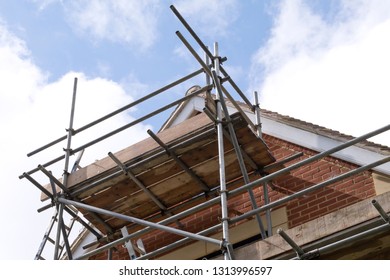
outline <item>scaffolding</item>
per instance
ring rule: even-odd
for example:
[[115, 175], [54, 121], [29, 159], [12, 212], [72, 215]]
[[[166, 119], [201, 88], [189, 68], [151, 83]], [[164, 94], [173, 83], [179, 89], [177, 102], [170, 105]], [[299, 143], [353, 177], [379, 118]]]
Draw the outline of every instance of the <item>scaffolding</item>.
[[[170, 6], [172, 11], [205, 54], [205, 59], [201, 58], [181, 33], [177, 30], [176, 35], [200, 64], [201, 68], [135, 101], [77, 129], [73, 125], [77, 88], [77, 78], [74, 82], [70, 119], [67, 134], [29, 153], [29, 157], [65, 140], [66, 146], [63, 154], [21, 175], [39, 189], [50, 202], [38, 210], [39, 212], [54, 208], [54, 213], [35, 259], [43, 259], [42, 254], [47, 240], [55, 244], [53, 259], [86, 259], [107, 250], [109, 259], [116, 246], [125, 244], [131, 259], [150, 259], [195, 240], [218, 245], [225, 260], [235, 259], [233, 247], [229, 234], [229, 226], [252, 217], [256, 219], [260, 238], [264, 239], [272, 235], [271, 209], [342, 180], [390, 161], [390, 156], [365, 165], [270, 203], [268, 192], [272, 180], [295, 169], [323, 158], [390, 129], [390, 124], [308, 158], [285, 167], [284, 164], [300, 157], [298, 154], [280, 161], [275, 160], [262, 138], [260, 111], [258, 96], [254, 92], [254, 105], [244, 94], [222, 66], [227, 59], [220, 56], [217, 43], [214, 44], [214, 53], [210, 51], [174, 6]], [[114, 135], [185, 102], [200, 94], [205, 94], [205, 106], [203, 112], [197, 116], [197, 121], [185, 130], [183, 126], [164, 134], [168, 129], [155, 134], [148, 130], [150, 137], [136, 147], [140, 150], [127, 158], [109, 151], [106, 161], [109, 167], [98, 175], [78, 182], [69, 180], [77, 170], [84, 150]], [[206, 74], [206, 85], [189, 92], [183, 97], [76, 148], [71, 148], [72, 137], [110, 118], [145, 102], [201, 74]], [[180, 229], [180, 219], [219, 204], [221, 211], [220, 223], [196, 233]], [[69, 233], [74, 221], [80, 222], [83, 227], [96, 237], [95, 241], [85, 247], [99, 246], [80, 256], [73, 257]], [[160, 179], [140, 180], [141, 174], [148, 168], [162, 168], [168, 163], [175, 166], [175, 173], [169, 174], [172, 178], [180, 175], [184, 183], [179, 183], [167, 194]], [[156, 229], [178, 235], [184, 238], [150, 252], [146, 252], [140, 237]], [[253, 209], [229, 218], [228, 200], [244, 193], [248, 194]], [[128, 200], [120, 206], [98, 195], [109, 192], [111, 186], [126, 184], [128, 193], [123, 195]], [[278, 234], [289, 243], [299, 259], [305, 259], [318, 255], [321, 249], [311, 252], [305, 252], [282, 230], [278, 230]], [[254, 124], [223, 84], [229, 84], [255, 116]], [[389, 231], [389, 217], [377, 202], [373, 203], [385, 223], [373, 231]], [[64, 161], [64, 171], [61, 181], [47, 169], [52, 165]], [[258, 206], [252, 189], [263, 186], [264, 204]], [[200, 174], [198, 166], [203, 166], [211, 157], [215, 167]], [[51, 182], [47, 185], [39, 183], [32, 175], [40, 172]], [[190, 162], [186, 159], [186, 153], [201, 151], [205, 153]], [[64, 216], [67, 212], [73, 220], [69, 227], [65, 225]], [[78, 153], [73, 169], [69, 170], [70, 157]], [[230, 102], [238, 112], [233, 114], [229, 113], [226, 102]], [[222, 232], [221, 240], [209, 236], [214, 232]], [[55, 223], [58, 227], [54, 238], [49, 237]], [[137, 200], [141, 195], [146, 198], [144, 207]], [[86, 203], [86, 196], [94, 195], [93, 203]], [[261, 212], [265, 214], [266, 226], [260, 217]], [[147, 144], [152, 148], [143, 150], [139, 148]], [[131, 240], [137, 240], [137, 247], [133, 248]], [[180, 129], [186, 133], [174, 134]], [[134, 204], [140, 209], [140, 213], [135, 210]], [[262, 176], [253, 180], [255, 175]], [[216, 95], [210, 95], [213, 89]], [[339, 242], [331, 246], [340, 246]], [[174, 223], [179, 226], [168, 226]]]

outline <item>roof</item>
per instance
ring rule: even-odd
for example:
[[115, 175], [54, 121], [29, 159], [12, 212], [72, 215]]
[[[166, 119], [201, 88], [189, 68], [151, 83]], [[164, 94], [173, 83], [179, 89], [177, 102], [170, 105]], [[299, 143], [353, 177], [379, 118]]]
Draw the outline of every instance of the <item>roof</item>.
[[[355, 138], [355, 137], [328, 128], [287, 116], [265, 109], [261, 109], [261, 115], [262, 129], [263, 133], [270, 135], [315, 151], [321, 152], [332, 148]], [[358, 165], [364, 165], [390, 155], [390, 147], [375, 143], [367, 140], [364, 140], [356, 144], [332, 155], [335, 157]], [[201, 93], [180, 106], [173, 112], [168, 120], [161, 129], [163, 129], [181, 122], [189, 116], [194, 115], [194, 111], [199, 110], [199, 104], [208, 97], [206, 93]], [[234, 101], [252, 120], [255, 124], [255, 118], [253, 109], [245, 103], [238, 101]], [[390, 175], [390, 163], [386, 163], [378, 167], [374, 168], [375, 171]], [[225, 99], [229, 112], [232, 113], [238, 111], [230, 100]], [[200, 87], [196, 86], [189, 89], [187, 94]]]
[[[355, 137], [341, 133], [341, 132], [334, 130], [321, 126], [308, 122], [304, 121], [288, 116], [282, 115], [278, 113], [267, 110], [262, 109], [261, 112], [263, 117], [266, 117], [288, 125], [294, 127], [301, 129], [320, 135], [344, 142], [354, 139]], [[390, 147], [365, 140], [355, 145], [380, 154], [386, 155], [390, 155]]]

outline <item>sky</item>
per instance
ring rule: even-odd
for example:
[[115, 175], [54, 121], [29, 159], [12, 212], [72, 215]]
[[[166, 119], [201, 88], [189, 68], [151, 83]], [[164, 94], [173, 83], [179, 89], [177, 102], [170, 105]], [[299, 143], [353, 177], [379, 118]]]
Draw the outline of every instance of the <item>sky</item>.
[[[134, 1], [117, 0], [73, 1], [51, 0], [0, 0], [0, 142], [0, 202], [1, 208], [0, 259], [33, 259], [48, 225], [52, 209], [37, 214], [37, 209], [47, 204], [39, 202], [40, 191], [25, 179], [18, 178], [22, 173], [63, 154], [66, 143], [60, 143], [32, 157], [26, 157], [27, 153], [65, 134], [68, 127], [74, 79], [78, 78], [74, 128], [80, 127], [200, 68], [196, 61], [175, 34], [178, 29], [202, 56], [200, 49], [170, 9], [173, 3], [208, 47], [212, 48], [214, 42], [218, 42], [220, 55], [228, 59], [224, 64], [225, 69], [250, 100], [254, 91], [259, 91], [262, 108], [320, 125], [354, 136], [358, 136], [389, 124], [390, 60], [390, 1], [384, 0], [289, 0], [246, 0], [196, 0], [160, 1], [156, 0]], [[204, 75], [200, 75], [170, 90], [73, 138], [72, 147], [77, 147], [181, 97], [193, 85], [205, 85]], [[157, 132], [169, 112], [141, 123], [85, 151], [81, 162], [82, 166], [128, 146], [147, 136], [147, 128]], [[390, 146], [390, 132], [371, 139], [378, 143]], [[53, 173], [60, 178], [64, 166], [61, 162], [50, 167]], [[46, 177], [35, 173], [34, 178], [45, 184]]]

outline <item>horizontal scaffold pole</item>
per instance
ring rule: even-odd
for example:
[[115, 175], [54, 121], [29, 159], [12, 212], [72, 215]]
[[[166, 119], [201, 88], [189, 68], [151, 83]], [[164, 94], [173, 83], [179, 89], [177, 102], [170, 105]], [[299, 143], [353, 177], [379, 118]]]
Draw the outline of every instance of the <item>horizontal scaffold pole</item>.
[[[122, 107], [102, 117], [77, 129], [73, 130], [72, 133], [74, 135], [87, 129], [101, 122], [133, 107], [159, 94], [179, 84], [200, 74], [203, 73], [203, 69], [200, 69], [187, 75], [149, 94], [141, 98]], [[61, 137], [35, 150], [27, 154], [28, 157], [38, 153], [66, 139], [67, 135]]]
[[[365, 171], [369, 170], [375, 167], [390, 161], [390, 156], [377, 161], [372, 163], [355, 169], [323, 182], [315, 185], [306, 189], [299, 191], [293, 194], [270, 203], [253, 210], [249, 211], [242, 215], [231, 219], [231, 223], [234, 223], [250, 217], [256, 214], [282, 205], [289, 201], [302, 196], [306, 194], [317, 190], [335, 183], [344, 179]], [[236, 189], [228, 193], [234, 194], [238, 189]], [[255, 181], [247, 185], [251, 185], [257, 182]], [[265, 179], [267, 176], [259, 180]]]
[[[212, 86], [210, 85], [202, 88], [187, 95], [186, 96], [175, 101], [140, 118], [133, 121], [110, 132], [97, 138], [97, 139], [91, 141], [79, 147], [72, 150], [71, 154], [79, 152], [85, 149], [112, 136], [146, 120], [181, 103], [186, 100], [191, 98], [205, 91], [211, 90]], [[46, 167], [65, 158], [65, 156], [63, 155], [47, 163], [42, 165], [42, 166]], [[34, 173], [40, 169], [33, 169], [26, 173], [30, 175]], [[21, 179], [25, 177], [25, 174], [23, 174], [18, 177]]]
[[[113, 241], [89, 252], [78, 258], [79, 259], [84, 259], [97, 254], [115, 246], [122, 244], [130, 239], [136, 238], [153, 230], [150, 226], [140, 230], [136, 232], [132, 233], [127, 236]], [[157, 223], [163, 225], [169, 224], [177, 220], [204, 209], [212, 206], [220, 202], [220, 198], [219, 196], [206, 201], [206, 202], [197, 205], [189, 209], [183, 211], [159, 222]]]
[[151, 222], [134, 217], [121, 214], [111, 211], [93, 206], [63, 198], [58, 198], [58, 201], [67, 205], [72, 205], [76, 207], [85, 209], [102, 215], [106, 215], [126, 221], [148, 227], [168, 232], [174, 234], [183, 236], [188, 237], [192, 239], [206, 242], [214, 244], [223, 247], [223, 242], [219, 240], [212, 238], [195, 234], [190, 232], [185, 231], [167, 226]]
[[[298, 257], [292, 258], [295, 259], [305, 258], [305, 256], [309, 256], [313, 254], [320, 256], [322, 254], [324, 254], [333, 250], [341, 247], [347, 244], [351, 244], [352, 243], [374, 235], [382, 233], [390, 230], [390, 225], [389, 221], [384, 220], [387, 221], [383, 224], [373, 228], [364, 231], [343, 239], [336, 241], [332, 243], [313, 250], [309, 251]], [[372, 204], [373, 204], [376, 209], [377, 207], [377, 202], [373, 200]], [[383, 213], [388, 216], [385, 212]]]
[[232, 194], [241, 192], [246, 189], [252, 188], [269, 181], [272, 180], [281, 175], [305, 165], [320, 159], [351, 146], [356, 144], [362, 141], [384, 132], [390, 130], [390, 124], [383, 127], [358, 137], [339, 145], [315, 155], [311, 157], [291, 165], [261, 178], [234, 190], [228, 194], [234, 195]]

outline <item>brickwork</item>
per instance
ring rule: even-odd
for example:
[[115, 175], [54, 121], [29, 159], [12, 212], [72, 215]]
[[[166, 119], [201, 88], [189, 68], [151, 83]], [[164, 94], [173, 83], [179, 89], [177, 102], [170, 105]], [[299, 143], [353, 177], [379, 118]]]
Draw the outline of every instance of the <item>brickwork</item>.
[[[296, 226], [347, 206], [367, 198], [375, 196], [375, 190], [371, 172], [367, 171], [351, 177], [292, 201], [287, 204], [287, 211], [290, 228]], [[358, 167], [350, 163], [331, 157], [327, 157], [323, 159], [304, 166], [290, 172], [290, 174], [282, 176], [275, 181], [276, 186], [294, 193], [354, 169]], [[298, 152], [303, 152], [305, 155], [296, 161], [313, 156], [315, 152], [270, 136], [265, 136], [265, 140], [269, 146], [275, 157], [278, 160]]]
[[[289, 202], [286, 204], [289, 226], [291, 228], [347, 206], [375, 195], [374, 183], [370, 172], [364, 172], [364, 173], [354, 176]], [[325, 158], [299, 168], [274, 180], [270, 186], [269, 191], [270, 201], [275, 201], [281, 198], [356, 168], [355, 165], [342, 161], [332, 157]], [[220, 216], [221, 210], [218, 204], [211, 208], [192, 215], [180, 221], [183, 230], [194, 232], [198, 232], [217, 224], [220, 223]], [[317, 154], [313, 151], [267, 135], [264, 135], [264, 139], [276, 159], [280, 160], [302, 151], [305, 154], [300, 158], [287, 164], [288, 165]], [[159, 231], [154, 231], [142, 237], [146, 250], [149, 252], [183, 238], [182, 237]], [[229, 199], [229, 215], [232, 217], [240, 213], [244, 213], [252, 209], [248, 193], [244, 193], [236, 197]], [[119, 245], [113, 253], [113, 259], [129, 259], [126, 249]], [[258, 205], [262, 205], [264, 200], [263, 191], [263, 186], [258, 186], [253, 189], [256, 199]], [[107, 259], [107, 253], [103, 253], [93, 258], [100, 259]], [[179, 226], [175, 223], [169, 226], [178, 228]]]

